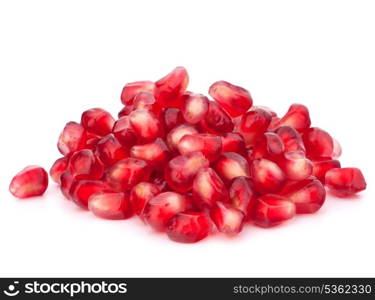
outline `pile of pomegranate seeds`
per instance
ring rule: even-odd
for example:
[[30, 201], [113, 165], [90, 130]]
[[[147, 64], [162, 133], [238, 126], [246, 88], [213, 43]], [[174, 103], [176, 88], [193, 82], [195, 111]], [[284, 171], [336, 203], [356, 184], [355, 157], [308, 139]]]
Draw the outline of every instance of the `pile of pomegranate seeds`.
[[[308, 109], [302, 104], [293, 104], [282, 118], [270, 109], [262, 106], [254, 106], [250, 93], [244, 88], [222, 81], [215, 82], [208, 90], [214, 101], [203, 95], [187, 91], [188, 74], [185, 68], [178, 67], [157, 82], [141, 81], [126, 84], [120, 98], [124, 106], [116, 121], [106, 110], [95, 108], [83, 112], [80, 123], [68, 122], [59, 137], [58, 148], [63, 157], [57, 159], [50, 170], [51, 178], [59, 185], [64, 196], [99, 217], [109, 219], [126, 219], [136, 214], [147, 224], [156, 230], [166, 232], [170, 239], [179, 242], [194, 243], [217, 231], [230, 235], [238, 234], [247, 222], [263, 227], [271, 227], [291, 219], [297, 214], [315, 213], [323, 206], [326, 196], [325, 184], [336, 196], [346, 197], [366, 189], [366, 181], [358, 168], [342, 168], [338, 159], [341, 153], [341, 146], [329, 133], [317, 127], [312, 127]], [[16, 175], [10, 185], [10, 192], [19, 199], [42, 195], [48, 186], [48, 175], [42, 167], [29, 166]]]

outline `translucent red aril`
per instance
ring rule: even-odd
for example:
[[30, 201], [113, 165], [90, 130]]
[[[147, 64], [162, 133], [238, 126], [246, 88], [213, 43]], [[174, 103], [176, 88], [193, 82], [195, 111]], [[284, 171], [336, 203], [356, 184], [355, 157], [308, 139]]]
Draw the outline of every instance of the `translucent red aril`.
[[164, 170], [155, 170], [151, 175], [150, 182], [156, 185], [162, 193], [168, 189], [168, 185], [165, 179], [164, 172]]
[[278, 192], [282, 187], [285, 182], [286, 178], [285, 174], [275, 162], [265, 159], [258, 159], [251, 162], [250, 168], [253, 181], [255, 189], [261, 194]]
[[222, 179], [228, 183], [233, 179], [240, 176], [250, 177], [249, 165], [246, 159], [240, 155], [236, 153], [232, 152], [227, 152], [222, 154], [216, 162], [214, 166], [215, 171], [217, 172]]
[[301, 136], [293, 127], [287, 126], [284, 126], [277, 128], [276, 132], [279, 136], [283, 142], [284, 146], [284, 151], [286, 152], [299, 151], [305, 151], [305, 147]]
[[256, 225], [263, 227], [271, 227], [279, 224], [294, 217], [296, 213], [296, 208], [294, 203], [290, 201], [285, 197], [274, 194], [267, 194], [258, 198], [254, 209], [253, 220]]
[[164, 123], [165, 130], [168, 131], [169, 131], [180, 124], [184, 122], [184, 119], [180, 110], [176, 108], [166, 108], [162, 113], [162, 119]]
[[50, 169], [49, 173], [53, 181], [57, 183], [60, 183], [60, 178], [63, 172], [68, 168], [69, 162], [69, 157], [61, 157], [55, 161]]
[[214, 205], [218, 201], [228, 201], [228, 191], [226, 187], [221, 179], [213, 169], [209, 168], [204, 168], [199, 171], [194, 180], [193, 185], [193, 195], [196, 203], [199, 208], [210, 207]]
[[246, 145], [249, 146], [254, 145], [258, 139], [262, 136], [267, 129], [270, 123], [271, 119], [271, 115], [267, 111], [260, 109], [254, 109], [244, 114], [241, 119], [238, 130], [244, 138]]
[[233, 181], [230, 186], [229, 192], [230, 202], [234, 208], [236, 208], [243, 212], [245, 216], [250, 216], [253, 210], [255, 203], [257, 195], [252, 182], [249, 178], [245, 177], [236, 177]]
[[211, 162], [216, 160], [220, 155], [222, 151], [222, 142], [221, 137], [211, 134], [194, 134], [190, 135], [186, 135], [179, 140], [178, 147], [179, 152], [183, 155], [190, 153], [199, 151]]
[[144, 143], [146, 142], [150, 142], [154, 140], [162, 135], [162, 128], [161, 124], [159, 120], [153, 113], [146, 110], [134, 110], [129, 116], [130, 123], [139, 141]]
[[131, 148], [130, 153], [132, 157], [141, 159], [145, 161], [154, 168], [159, 169], [163, 168], [167, 163], [170, 156], [170, 151], [165, 143], [162, 138], [157, 138], [155, 141], [147, 144], [140, 145], [136, 145]]
[[164, 77], [158, 80], [155, 84], [155, 97], [158, 103], [163, 107], [175, 107], [177, 108], [181, 106], [181, 96], [185, 91], [187, 87], [189, 80], [188, 73], [184, 67], [178, 67]]
[[194, 243], [199, 241], [207, 237], [210, 231], [210, 221], [205, 213], [192, 211], [179, 213], [171, 219], [168, 222], [166, 231], [169, 238], [174, 241], [182, 243]]
[[70, 190], [71, 186], [73, 182], [74, 178], [70, 172], [69, 170], [65, 170], [60, 177], [60, 189], [65, 198], [69, 200], [71, 199]]
[[304, 152], [300, 151], [289, 152], [284, 154], [283, 157], [278, 160], [278, 164], [285, 174], [290, 180], [302, 180], [312, 175], [313, 169], [313, 165], [311, 161], [306, 158]]
[[199, 152], [195, 152], [184, 155], [180, 155], [170, 160], [164, 172], [165, 178], [170, 188], [176, 191], [183, 193], [187, 192], [192, 189], [193, 185], [193, 181], [196, 175], [200, 169], [205, 168], [209, 166], [209, 161]]
[[64, 155], [67, 155], [71, 153], [81, 149], [84, 148], [86, 140], [86, 134], [85, 130], [82, 125], [79, 124], [75, 122], [68, 122], [59, 137], [58, 146], [59, 151]]
[[130, 147], [136, 143], [136, 136], [134, 131], [130, 123], [130, 121], [128, 116], [124, 116], [117, 120], [114, 125], [113, 129], [113, 133], [121, 144], [127, 147]]
[[311, 177], [300, 181], [296, 181], [288, 183], [284, 186], [280, 194], [286, 197], [290, 201], [294, 203], [296, 207], [296, 213], [300, 214], [313, 213], [320, 209], [324, 202], [326, 196], [326, 192], [324, 187], [320, 181], [313, 177]]
[[245, 143], [243, 138], [240, 134], [236, 133], [226, 133], [221, 136], [222, 141], [222, 151], [225, 152], [232, 152], [241, 153], [239, 154], [245, 153]]
[[100, 136], [104, 136], [111, 132], [115, 121], [111, 114], [103, 109], [99, 108], [93, 108], [83, 112], [81, 119], [81, 123], [84, 128], [88, 131], [92, 133]]
[[99, 179], [103, 176], [104, 168], [102, 164], [93, 153], [90, 149], [84, 149], [79, 151], [78, 151], [73, 154], [70, 159], [69, 166], [69, 170], [73, 176], [85, 175], [87, 179]]
[[212, 220], [216, 226], [219, 231], [229, 235], [238, 234], [242, 230], [245, 216], [243, 212], [227, 203], [217, 202], [214, 207], [210, 208], [210, 215]]
[[333, 152], [334, 147], [334, 143], [332, 137], [325, 131], [321, 129], [316, 127], [308, 128], [304, 133], [302, 137], [306, 148], [306, 153], [309, 158], [320, 157], [331, 157]]
[[132, 212], [129, 201], [129, 193], [112, 193], [114, 192], [108, 193], [99, 193], [91, 195], [88, 202], [88, 207], [91, 212], [95, 215], [101, 218], [115, 220], [120, 219], [124, 219], [128, 218], [132, 216]]
[[156, 115], [158, 116], [161, 110], [161, 108], [154, 98], [154, 95], [148, 92], [141, 92], [135, 96], [133, 106], [133, 110], [144, 109], [152, 112]]
[[143, 92], [148, 92], [153, 93], [154, 91], [155, 85], [153, 82], [149, 81], [136, 81], [138, 82], [127, 83], [124, 87], [121, 94], [121, 100], [124, 105], [128, 105], [133, 103], [134, 98], [138, 93]]
[[177, 214], [186, 210], [187, 206], [185, 197], [180, 194], [173, 192], [166, 192], [159, 194], [148, 201], [144, 210], [143, 217], [147, 224], [159, 231], [164, 231], [169, 220]]
[[342, 149], [340, 143], [335, 139], [333, 139], [333, 149], [331, 157], [332, 159], [336, 159], [340, 157], [342, 153]]
[[140, 182], [149, 180], [151, 172], [149, 165], [143, 160], [134, 158], [127, 158], [116, 163], [109, 168], [106, 173], [106, 179], [109, 184], [116, 190], [120, 191], [129, 190], [134, 186]]
[[203, 120], [208, 110], [208, 98], [205, 96], [201, 94], [194, 94], [190, 93], [188, 94], [184, 94], [182, 97], [183, 104], [181, 108], [181, 110], [184, 120], [188, 123], [192, 124], [196, 124]]
[[316, 161], [313, 161], [313, 171], [312, 175], [316, 177], [324, 184], [325, 182], [325, 176], [327, 172], [331, 169], [336, 168], [340, 168], [341, 166], [340, 162], [337, 160], [331, 160], [329, 159], [327, 160], [320, 159]]
[[291, 105], [288, 111], [285, 115], [285, 116], [280, 119], [278, 123], [278, 126], [290, 126], [296, 129], [297, 131], [302, 132], [306, 129], [310, 127], [311, 123], [309, 112], [306, 106], [305, 106], [301, 104], [294, 104], [292, 105]]
[[9, 191], [16, 197], [21, 199], [33, 197], [43, 195], [46, 190], [48, 186], [48, 175], [46, 171], [42, 167], [36, 166], [28, 166], [15, 175], [11, 182], [9, 187]]
[[70, 190], [70, 195], [72, 200], [79, 206], [83, 208], [87, 208], [89, 199], [92, 195], [101, 192], [111, 192], [110, 187], [105, 182], [98, 180], [86, 180], [74, 179], [71, 185]]
[[221, 134], [233, 131], [234, 125], [232, 120], [228, 114], [215, 102], [209, 101], [208, 111], [204, 119], [200, 123], [203, 130], [209, 133], [217, 134]]
[[118, 118], [125, 117], [123, 116], [127, 116], [134, 110], [134, 106], [132, 105], [127, 105], [125, 106], [120, 110], [118, 114]]
[[252, 105], [253, 102], [250, 93], [245, 89], [241, 87], [237, 86], [225, 81], [217, 81], [209, 87], [209, 92], [210, 96], [222, 106], [232, 117], [236, 117], [241, 115], [248, 111]]
[[264, 135], [259, 138], [254, 147], [252, 150], [251, 155], [250, 154], [251, 159], [265, 158], [272, 159], [276, 159], [280, 158], [284, 151], [285, 150], [283, 142], [279, 136], [275, 133], [271, 132], [265, 132]]
[[279, 127], [279, 123], [281, 119], [282, 118], [280, 118], [277, 116], [273, 116], [271, 119], [271, 121], [268, 127], [268, 130], [271, 131], [277, 129]]
[[357, 168], [335, 168], [328, 171], [325, 176], [325, 183], [328, 188], [336, 195], [342, 197], [349, 196], [361, 191], [365, 190], [367, 185], [364, 177], [361, 171]]
[[149, 200], [161, 192], [158, 186], [154, 184], [147, 182], [141, 182], [139, 183], [133, 187], [130, 193], [130, 202], [132, 209], [134, 213], [142, 217], [144, 209]]
[[97, 144], [96, 149], [96, 153], [99, 158], [105, 165], [110, 166], [119, 161], [123, 159], [129, 157], [128, 152], [121, 144], [113, 134], [109, 134], [100, 140]]
[[173, 150], [177, 151], [178, 149], [178, 145], [180, 141], [185, 135], [189, 135], [198, 133], [198, 131], [194, 126], [186, 124], [181, 124], [174, 128], [168, 133], [167, 138], [167, 142], [169, 147], [173, 152]]

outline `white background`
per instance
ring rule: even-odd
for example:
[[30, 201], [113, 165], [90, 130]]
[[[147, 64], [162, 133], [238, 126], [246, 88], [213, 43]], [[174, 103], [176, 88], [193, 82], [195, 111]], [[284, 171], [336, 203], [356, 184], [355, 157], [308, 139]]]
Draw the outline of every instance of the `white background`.
[[[374, 160], [375, 42], [375, 7], [373, 1], [173, 1], [0, 1], [0, 121], [1, 139], [0, 174], [0, 276], [375, 276], [374, 245], [375, 208], [374, 179]], [[28, 164], [39, 164], [47, 168], [59, 155], [55, 145], [60, 131], [68, 120], [78, 120], [83, 109], [100, 106], [115, 114], [121, 109], [119, 95], [125, 82], [146, 79], [156, 80], [178, 65], [186, 66], [191, 76], [190, 90], [206, 93], [211, 82], [221, 79], [249, 88], [256, 104], [270, 106], [282, 115], [293, 101], [303, 103], [309, 107], [314, 125], [326, 129], [341, 142], [343, 150], [342, 165], [362, 168], [368, 183], [368, 189], [355, 199], [328, 198], [325, 206], [315, 215], [300, 216], [293, 221], [277, 228], [266, 230], [249, 226], [236, 238], [213, 236], [195, 245], [176, 244], [146, 227], [137, 219], [114, 222], [97, 219], [64, 200], [53, 183], [44, 197], [27, 200], [17, 200], [8, 193], [8, 185], [13, 175]]]

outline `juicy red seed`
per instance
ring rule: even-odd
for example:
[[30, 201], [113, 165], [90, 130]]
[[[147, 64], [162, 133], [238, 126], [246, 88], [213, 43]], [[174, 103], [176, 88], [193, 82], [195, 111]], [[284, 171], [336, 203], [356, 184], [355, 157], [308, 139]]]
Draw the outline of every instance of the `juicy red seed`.
[[154, 91], [155, 85], [153, 82], [149, 81], [136, 81], [138, 82], [127, 83], [124, 87], [122, 91], [121, 98], [121, 100], [124, 105], [128, 105], [133, 103], [134, 98], [138, 93], [143, 92], [148, 92], [153, 93]]
[[164, 173], [167, 182], [169, 187], [176, 191], [183, 193], [187, 192], [192, 189], [193, 185], [193, 181], [196, 175], [200, 169], [208, 167], [209, 161], [199, 152], [196, 152], [185, 155], [181, 155], [176, 157], [169, 161]]
[[177, 242], [184, 243], [194, 243], [199, 241], [207, 237], [210, 231], [210, 222], [206, 214], [199, 212], [182, 212], [184, 213], [179, 213], [170, 220], [167, 225], [167, 234], [170, 239]]
[[157, 138], [154, 142], [146, 144], [133, 146], [130, 151], [130, 154], [132, 157], [141, 159], [145, 161], [154, 168], [159, 169], [163, 168], [167, 163], [169, 159], [170, 155], [170, 151], [165, 143], [162, 138]]
[[333, 152], [334, 147], [334, 143], [332, 137], [325, 131], [321, 129], [316, 127], [308, 128], [304, 133], [302, 137], [306, 148], [306, 153], [309, 158], [320, 157], [331, 157]]
[[153, 94], [148, 92], [139, 92], [134, 99], [133, 110], [143, 109], [146, 110], [153, 112], [155, 115], [159, 115], [161, 110], [161, 108], [158, 103], [157, 104]]
[[158, 103], [163, 107], [175, 107], [177, 108], [181, 106], [181, 97], [185, 91], [187, 87], [189, 80], [188, 73], [184, 67], [178, 67], [164, 77], [158, 80], [155, 84], [155, 97]]
[[149, 200], [154, 197], [160, 193], [160, 190], [158, 186], [154, 184], [147, 182], [141, 182], [132, 188], [130, 195], [130, 203], [134, 213], [142, 217], [145, 207]]
[[335, 168], [328, 171], [325, 176], [325, 184], [332, 192], [338, 196], [343, 197], [349, 196], [361, 191], [365, 190], [367, 185], [364, 177], [361, 171], [357, 168]]
[[249, 165], [246, 159], [240, 155], [236, 153], [232, 152], [227, 152], [222, 154], [216, 162], [214, 166], [215, 171], [217, 172], [222, 179], [228, 183], [233, 179], [240, 176], [250, 177]]
[[281, 139], [283, 141], [284, 147], [285, 152], [300, 151], [305, 151], [305, 147], [301, 136], [293, 127], [287, 126], [281, 126], [283, 127], [279, 127], [275, 132]]
[[261, 158], [273, 159], [277, 159], [281, 156], [284, 151], [285, 150], [284, 145], [281, 139], [276, 133], [270, 132], [265, 132], [264, 135], [259, 138], [254, 147], [252, 150], [250, 157], [251, 160]]
[[140, 142], [150, 142], [154, 140], [162, 135], [162, 129], [161, 124], [157, 117], [153, 113], [146, 110], [134, 110], [129, 116], [130, 123]]
[[69, 162], [69, 157], [61, 157], [54, 162], [51, 168], [49, 173], [54, 182], [59, 183], [60, 183], [60, 178], [63, 172], [68, 168]]
[[203, 120], [207, 113], [208, 109], [208, 99], [206, 96], [199, 94], [185, 94], [182, 96], [183, 104], [181, 110], [184, 120], [188, 123], [192, 124], [196, 124]]
[[251, 110], [255, 110], [259, 109], [263, 110], [267, 112], [271, 115], [272, 118], [277, 117], [277, 116], [276, 112], [275, 112], [270, 108], [266, 106], [256, 105], [258, 106], [253, 106], [252, 105]]
[[231, 119], [227, 113], [215, 102], [209, 101], [208, 111], [204, 119], [200, 123], [200, 125], [205, 132], [216, 134], [221, 134], [233, 131], [234, 125]]
[[241, 121], [239, 125], [239, 131], [244, 138], [245, 142], [247, 146], [251, 146], [255, 144], [258, 139], [262, 136], [267, 129], [270, 123], [271, 119], [271, 115], [267, 111], [260, 109], [256, 109], [250, 111], [246, 113], [242, 116]]
[[101, 218], [115, 220], [120, 219], [124, 219], [128, 218], [132, 216], [132, 212], [129, 201], [129, 195], [126, 193], [98, 193], [90, 196], [88, 203], [88, 207], [91, 212], [95, 215]]
[[221, 137], [222, 139], [222, 151], [225, 152], [234, 152], [242, 154], [245, 153], [245, 149], [246, 149], [244, 140], [242, 136], [240, 134], [236, 133], [226, 133]]
[[136, 143], [136, 136], [134, 131], [130, 123], [129, 117], [128, 116], [124, 116], [115, 122], [113, 129], [113, 133], [121, 144], [127, 147], [130, 147]]
[[312, 175], [316, 177], [324, 184], [325, 182], [325, 176], [328, 171], [334, 168], [341, 168], [341, 165], [339, 161], [337, 160], [333, 160], [327, 159], [329, 160], [323, 160], [313, 161], [313, 171]]
[[60, 177], [60, 188], [62, 193], [66, 199], [70, 200], [71, 198], [70, 192], [71, 186], [73, 182], [74, 178], [70, 172], [69, 170], [65, 170]]
[[61, 154], [66, 155], [81, 149], [84, 148], [86, 140], [86, 134], [85, 130], [82, 125], [79, 124], [75, 122], [68, 122], [60, 135], [58, 143], [58, 148]]
[[294, 203], [290, 201], [285, 197], [273, 194], [267, 194], [258, 198], [255, 206], [253, 218], [255, 224], [262, 227], [269, 227], [277, 225], [287, 220], [291, 219], [295, 216], [296, 212], [296, 208]]
[[81, 119], [81, 123], [84, 128], [88, 131], [92, 133], [100, 136], [104, 136], [111, 132], [115, 121], [111, 114], [103, 109], [99, 108], [93, 108], [83, 112]]
[[87, 209], [89, 198], [94, 194], [101, 192], [106, 192], [110, 191], [110, 187], [105, 182], [97, 180], [88, 180], [74, 179], [71, 185], [70, 192], [71, 199], [79, 206]]
[[210, 215], [212, 220], [216, 226], [219, 231], [229, 235], [237, 234], [242, 230], [244, 222], [245, 214], [240, 210], [226, 203], [217, 202], [214, 207], [210, 208]]
[[287, 177], [291, 180], [302, 180], [312, 175], [313, 169], [313, 165], [311, 161], [306, 158], [304, 152], [300, 151], [289, 152], [284, 154], [278, 161], [279, 166], [284, 172]]
[[173, 192], [165, 192], [160, 194], [159, 194], [148, 201], [144, 210], [143, 217], [147, 224], [157, 230], [162, 231], [166, 228], [167, 222], [177, 214], [186, 210], [186, 199], [181, 195], [177, 193]]
[[291, 182], [285, 185], [280, 193], [280, 195], [284, 196], [290, 201], [294, 203], [296, 207], [296, 213], [300, 214], [313, 213], [320, 209], [324, 202], [326, 196], [326, 192], [324, 187], [320, 181], [313, 177], [311, 177], [301, 181], [297, 181]]
[[255, 189], [261, 194], [272, 193], [278, 192], [282, 187], [286, 179], [286, 177], [284, 173], [277, 164], [269, 160], [265, 159], [257, 159], [252, 162], [250, 166], [250, 170], [254, 184]]
[[301, 132], [310, 127], [311, 123], [309, 112], [306, 106], [305, 106], [301, 104], [295, 104], [291, 105], [288, 111], [285, 115], [285, 116], [281, 118], [278, 124], [278, 126], [290, 126], [296, 129], [297, 131]]
[[252, 182], [249, 178], [243, 177], [238, 177], [233, 180], [230, 186], [229, 193], [230, 198], [230, 202], [232, 206], [238, 209], [243, 212], [245, 216], [250, 216], [253, 210], [255, 203], [257, 194], [256, 193]]
[[26, 198], [38, 196], [42, 195], [46, 190], [48, 186], [48, 175], [46, 171], [42, 167], [36, 166], [28, 166], [15, 175], [11, 182], [9, 187], [9, 191], [16, 197], [21, 199]]
[[118, 118], [125, 117], [123, 116], [127, 116], [134, 110], [134, 106], [132, 105], [127, 105], [123, 107], [118, 114]]
[[211, 162], [216, 160], [220, 155], [222, 151], [222, 141], [220, 136], [209, 134], [194, 134], [190, 135], [186, 135], [179, 140], [178, 147], [179, 152], [183, 155], [194, 152], [200, 152]]
[[107, 171], [106, 175], [106, 179], [111, 186], [115, 189], [119, 191], [130, 190], [134, 186], [140, 182], [144, 181], [148, 181], [150, 177], [151, 170], [148, 164], [144, 160], [133, 158], [127, 158], [120, 161], [111, 166]]
[[113, 134], [109, 134], [103, 138], [99, 141], [96, 147], [96, 153], [99, 158], [106, 166], [110, 166], [119, 161], [123, 159], [128, 157], [128, 152], [121, 144], [118, 140]]
[[335, 139], [333, 139], [333, 149], [331, 157], [334, 159], [336, 159], [340, 157], [342, 153], [342, 149], [340, 143]]
[[226, 187], [221, 179], [213, 169], [209, 168], [204, 168], [199, 171], [194, 180], [193, 185], [193, 194], [195, 202], [199, 208], [211, 207], [218, 201], [228, 201], [228, 191]]
[[168, 133], [167, 137], [167, 141], [169, 148], [173, 151], [177, 151], [178, 149], [178, 145], [181, 139], [186, 135], [194, 134], [198, 133], [197, 129], [194, 126], [185, 124], [181, 124], [174, 128]]
[[252, 105], [253, 101], [249, 92], [245, 89], [241, 87], [237, 86], [225, 81], [217, 81], [209, 87], [209, 92], [210, 96], [222, 106], [232, 117], [236, 117], [241, 115], [248, 111]]
[[69, 170], [73, 176], [85, 175], [89, 179], [99, 179], [103, 176], [104, 168], [102, 164], [93, 153], [90, 149], [84, 149], [76, 152], [71, 156], [69, 163]]
[[180, 110], [176, 108], [166, 108], [162, 113], [162, 118], [166, 130], [169, 131], [180, 124], [184, 122], [184, 120]]
[[271, 121], [268, 127], [268, 130], [271, 131], [272, 131], [278, 128], [279, 127], [279, 123], [281, 119], [277, 116], [273, 116], [271, 119]]
[[168, 185], [165, 179], [164, 173], [164, 169], [163, 171], [156, 170], [158, 171], [152, 173], [150, 180], [150, 182], [154, 184], [158, 187], [161, 192], [163, 192], [167, 190]]

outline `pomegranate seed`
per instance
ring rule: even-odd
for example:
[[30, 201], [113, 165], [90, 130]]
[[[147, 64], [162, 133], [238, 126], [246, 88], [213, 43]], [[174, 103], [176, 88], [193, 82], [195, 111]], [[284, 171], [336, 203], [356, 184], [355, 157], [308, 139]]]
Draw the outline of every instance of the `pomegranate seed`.
[[33, 197], [43, 195], [46, 190], [48, 186], [48, 175], [46, 171], [42, 167], [36, 166], [28, 166], [15, 175], [11, 182], [9, 187], [9, 191], [16, 197], [21, 199]]
[[281, 126], [290, 126], [294, 128], [298, 131], [301, 132], [310, 127], [311, 123], [309, 112], [306, 106], [305, 106], [301, 104], [295, 104], [291, 105], [288, 111], [285, 115], [285, 116], [281, 118], [278, 125]]
[[300, 151], [295, 151], [291, 152], [285, 153], [283, 157], [278, 161], [280, 167], [284, 172], [287, 177], [291, 180], [302, 180], [312, 175], [313, 169], [313, 165], [311, 161], [306, 158], [304, 152]]
[[127, 151], [125, 149], [113, 134], [109, 134], [100, 140], [97, 145], [96, 149], [96, 153], [101, 161], [105, 164], [105, 165], [110, 166], [119, 161], [129, 156]]
[[342, 153], [342, 149], [340, 143], [335, 139], [333, 139], [333, 150], [331, 156], [334, 159], [336, 159], [340, 157]]
[[285, 150], [283, 142], [279, 136], [275, 133], [269, 132], [265, 132], [264, 135], [259, 138], [254, 147], [252, 150], [250, 157], [251, 160], [260, 158], [275, 159], [279, 159], [282, 154]]
[[184, 122], [184, 120], [180, 110], [176, 108], [168, 108], [164, 110], [162, 114], [162, 118], [164, 123], [165, 129], [168, 131], [172, 130], [173, 128]]
[[271, 115], [272, 118], [277, 117], [277, 116], [276, 112], [275, 112], [270, 108], [266, 106], [256, 105], [258, 106], [253, 106], [252, 105], [251, 110], [255, 110], [259, 109], [263, 110], [267, 112]]
[[121, 98], [122, 103], [125, 105], [133, 104], [133, 101], [136, 95], [141, 92], [148, 92], [153, 93], [154, 91], [155, 85], [153, 82], [149, 81], [136, 81], [138, 82], [127, 83], [124, 87], [122, 91]]
[[154, 140], [162, 135], [162, 131], [161, 124], [158, 119], [153, 113], [146, 110], [134, 110], [129, 116], [130, 123], [140, 142], [150, 142]]
[[212, 101], [209, 101], [208, 110], [206, 115], [204, 119], [200, 123], [203, 130], [209, 133], [216, 134], [221, 134], [233, 131], [234, 125], [231, 119], [227, 113], [216, 103]]
[[216, 160], [220, 156], [222, 149], [222, 141], [220, 136], [209, 134], [195, 134], [191, 135], [186, 135], [179, 140], [178, 147], [179, 152], [183, 155], [194, 152], [200, 152], [211, 162]]
[[216, 162], [214, 166], [215, 171], [217, 172], [222, 179], [228, 183], [233, 179], [240, 176], [250, 177], [249, 165], [246, 159], [240, 155], [236, 153], [232, 152], [227, 152], [222, 154]]
[[113, 133], [121, 144], [127, 147], [130, 147], [136, 143], [136, 136], [134, 131], [130, 123], [129, 117], [128, 116], [124, 116], [115, 122], [113, 129]]
[[141, 182], [136, 185], [135, 185], [131, 191], [130, 196], [130, 200], [131, 206], [135, 214], [136, 214], [142, 217], [145, 207], [149, 200], [154, 197], [160, 193], [160, 190], [158, 186], [154, 184], [147, 182]]
[[211, 218], [219, 231], [231, 235], [237, 234], [242, 231], [245, 215], [243, 212], [237, 209], [226, 203], [216, 202], [215, 206], [210, 209], [210, 214]]
[[364, 177], [361, 171], [357, 168], [335, 168], [330, 170], [326, 174], [325, 179], [325, 183], [328, 188], [336, 195], [342, 197], [349, 196], [366, 189], [366, 182]]
[[58, 148], [61, 154], [66, 155], [81, 149], [84, 148], [86, 140], [86, 134], [85, 130], [82, 125], [79, 124], [75, 122], [71, 122], [67, 123], [63, 131], [60, 135], [58, 143]]
[[65, 198], [69, 200], [71, 199], [70, 192], [71, 186], [73, 182], [74, 178], [70, 172], [69, 170], [65, 170], [60, 177], [60, 187], [61, 191]]
[[275, 226], [287, 220], [291, 219], [295, 216], [296, 212], [296, 208], [294, 203], [290, 201], [285, 197], [273, 194], [267, 194], [258, 198], [255, 206], [253, 218], [255, 224], [262, 227], [268, 227]]
[[290, 201], [294, 203], [296, 207], [296, 213], [300, 214], [313, 213], [320, 209], [323, 204], [325, 200], [326, 192], [324, 187], [320, 181], [313, 177], [312, 177], [296, 182], [291, 182], [285, 185], [280, 194], [286, 197]]
[[124, 106], [118, 114], [118, 118], [125, 117], [123, 116], [127, 116], [134, 110], [134, 106], [132, 105], [128, 105]]
[[99, 179], [103, 176], [104, 168], [102, 164], [93, 153], [90, 149], [84, 149], [79, 151], [78, 151], [73, 154], [70, 159], [69, 166], [70, 171], [73, 176], [85, 175], [89, 179]]
[[169, 187], [179, 192], [184, 193], [192, 189], [193, 185], [193, 181], [196, 175], [200, 169], [208, 167], [209, 161], [199, 152], [195, 152], [184, 155], [180, 155], [170, 160], [165, 170], [165, 178], [167, 182]]
[[156, 89], [155, 90], [155, 97], [158, 103], [163, 107], [175, 107], [177, 108], [181, 106], [181, 96], [185, 91], [187, 87], [189, 80], [188, 73], [184, 67], [178, 67], [164, 77], [158, 80], [155, 84]]
[[164, 172], [156, 171], [157, 172], [153, 172], [152, 176], [151, 174], [150, 182], [156, 185], [162, 193], [163, 192], [167, 190], [168, 185], [166, 181], [164, 176]]
[[74, 179], [71, 185], [70, 192], [70, 196], [73, 201], [79, 206], [83, 208], [87, 209], [89, 198], [94, 194], [101, 192], [110, 192], [110, 189], [108, 185], [102, 181], [96, 180], [88, 180]]
[[301, 136], [293, 127], [287, 126], [281, 126], [275, 131], [280, 137], [283, 142], [285, 152], [300, 151], [305, 151], [305, 147]]
[[254, 145], [258, 139], [262, 136], [267, 129], [270, 123], [271, 119], [271, 115], [267, 111], [260, 109], [255, 109], [246, 113], [242, 116], [241, 121], [239, 125], [239, 131], [244, 138], [246, 145], [249, 146]]
[[282, 187], [286, 179], [286, 176], [276, 163], [266, 159], [258, 159], [251, 162], [250, 168], [255, 189], [261, 194], [272, 193], [278, 192]]
[[268, 130], [271, 131], [275, 130], [279, 127], [279, 123], [281, 119], [277, 116], [273, 116], [271, 119], [271, 121], [268, 127]]
[[143, 215], [144, 219], [150, 226], [159, 231], [163, 231], [166, 227], [169, 220], [177, 214], [186, 210], [186, 199], [181, 195], [177, 193], [173, 192], [164, 192], [150, 199], [147, 203]]
[[222, 137], [222, 152], [235, 152], [241, 154], [245, 153], [245, 143], [243, 138], [240, 134], [236, 133], [225, 133]]
[[181, 124], [170, 131], [167, 136], [167, 142], [169, 147], [173, 152], [173, 150], [177, 151], [178, 149], [178, 145], [180, 141], [185, 135], [194, 134], [198, 133], [197, 129], [193, 126], [185, 124]]
[[126, 193], [98, 193], [90, 196], [88, 203], [88, 207], [91, 212], [98, 217], [106, 219], [110, 219], [114, 220], [121, 219], [125, 219], [131, 217], [132, 213], [129, 201], [129, 195]]
[[161, 110], [161, 107], [157, 104], [153, 94], [148, 92], [139, 92], [134, 99], [133, 110], [142, 110], [142, 109], [150, 111], [154, 113], [155, 115], [159, 115]]
[[144, 161], [140, 159], [132, 158], [127, 158], [118, 162], [113, 165], [107, 170], [106, 179], [110, 184], [113, 188], [119, 191], [129, 190], [138, 183], [142, 181], [149, 181], [151, 171], [149, 165]]
[[236, 117], [241, 115], [248, 111], [252, 105], [253, 102], [250, 93], [245, 89], [241, 87], [237, 86], [225, 81], [217, 81], [209, 87], [209, 92], [210, 96], [222, 106], [232, 117]]
[[193, 195], [196, 203], [199, 208], [210, 207], [214, 205], [218, 201], [228, 201], [228, 191], [221, 179], [213, 169], [209, 168], [204, 168], [199, 171], [194, 180], [193, 185]]
[[49, 173], [54, 182], [59, 183], [60, 183], [60, 178], [63, 172], [68, 168], [69, 162], [69, 157], [62, 157], [58, 159], [57, 159], [52, 166]]
[[331, 157], [333, 152], [334, 147], [334, 143], [332, 137], [325, 131], [319, 128], [314, 127], [307, 129], [304, 133], [302, 138], [306, 148], [307, 157], [311, 158], [318, 157]]
[[111, 114], [103, 109], [99, 108], [93, 108], [83, 112], [81, 119], [81, 123], [84, 128], [88, 131], [92, 133], [100, 136], [104, 136], [111, 132], [115, 121]]
[[328, 171], [334, 168], [341, 168], [341, 165], [339, 161], [337, 160], [332, 160], [328, 159], [330, 160], [323, 160], [313, 161], [313, 171], [312, 175], [316, 177], [324, 184], [325, 182], [325, 176]]
[[170, 154], [169, 150], [167, 146], [161, 138], [157, 138], [154, 142], [146, 144], [140, 145], [136, 145], [131, 148], [130, 153], [132, 157], [141, 159], [147, 162], [151, 166], [158, 169], [162, 168], [167, 164]]
[[208, 98], [203, 95], [199, 94], [185, 94], [182, 96], [183, 104], [181, 110], [184, 119], [187, 123], [192, 124], [196, 124], [203, 120], [208, 110]]
[[231, 184], [229, 192], [230, 198], [230, 202], [234, 208], [236, 208], [243, 212], [245, 216], [250, 216], [253, 210], [255, 203], [257, 194], [256, 193], [252, 181], [245, 177], [236, 177]]

